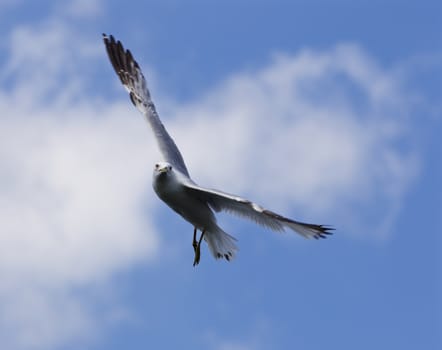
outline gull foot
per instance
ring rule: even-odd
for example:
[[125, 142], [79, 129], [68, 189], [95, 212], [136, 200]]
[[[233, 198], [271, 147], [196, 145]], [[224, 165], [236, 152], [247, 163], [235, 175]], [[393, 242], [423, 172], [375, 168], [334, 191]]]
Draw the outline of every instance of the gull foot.
[[198, 265], [200, 261], [200, 256], [201, 256], [200, 252], [200, 248], [198, 245], [196, 249], [195, 247], [195, 255], [193, 265], [194, 267]]
[[193, 265], [194, 267], [198, 265], [200, 261], [201, 253], [201, 248], [200, 248], [203, 237], [204, 237], [205, 231], [202, 231], [202, 233], [198, 242], [196, 242], [196, 230], [195, 228], [194, 235], [194, 240], [192, 246], [193, 244], [195, 255]]

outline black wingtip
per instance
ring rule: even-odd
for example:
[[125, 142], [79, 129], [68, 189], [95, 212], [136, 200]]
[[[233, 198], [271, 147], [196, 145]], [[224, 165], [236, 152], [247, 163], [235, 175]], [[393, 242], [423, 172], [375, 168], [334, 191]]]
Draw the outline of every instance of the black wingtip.
[[321, 238], [325, 239], [326, 238], [330, 235], [333, 235], [334, 233], [335, 228], [331, 226], [327, 225], [319, 225], [318, 231], [319, 230], [321, 231], [315, 235], [314, 238], [317, 239]]
[[113, 35], [108, 35], [103, 32], [103, 39], [109, 59], [116, 73], [119, 77], [122, 84], [127, 86], [127, 79], [122, 72], [123, 71], [125, 72], [129, 70], [128, 65], [126, 58], [126, 54], [123, 46], [120, 40], [116, 41]]
[[113, 36], [111, 35], [105, 34], [107, 33], [102, 33], [102, 37], [104, 42], [107, 43], [111, 40], [111, 37], [113, 40]]
[[118, 45], [119, 44], [121, 45], [120, 41], [115, 40], [114, 36], [111, 34], [109, 35], [105, 33], [102, 33], [102, 37], [104, 42], [107, 47], [114, 45]]

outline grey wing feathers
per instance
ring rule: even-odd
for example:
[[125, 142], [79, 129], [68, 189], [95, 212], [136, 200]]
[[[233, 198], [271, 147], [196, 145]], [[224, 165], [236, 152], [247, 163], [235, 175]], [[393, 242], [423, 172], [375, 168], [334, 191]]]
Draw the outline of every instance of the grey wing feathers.
[[152, 128], [161, 152], [166, 161], [170, 163], [175, 168], [187, 176], [189, 175], [182, 156], [173, 140], [170, 136], [159, 118], [154, 104], [151, 99], [150, 93], [144, 76], [138, 64], [133, 57], [130, 51], [125, 49], [120, 41], [116, 41], [112, 35], [108, 36], [103, 33], [103, 38], [108, 56], [115, 71], [119, 77], [123, 85], [129, 93], [132, 102], [144, 115]]
[[196, 196], [201, 200], [206, 201], [213, 210], [218, 211], [226, 211], [252, 220], [261, 225], [276, 231], [283, 231], [288, 228], [307, 238], [316, 238], [314, 239], [324, 238], [332, 233], [333, 228], [323, 225], [310, 224], [297, 221], [287, 218], [264, 208], [246, 199], [219, 191], [209, 189], [205, 189], [191, 183], [185, 185], [186, 190]]

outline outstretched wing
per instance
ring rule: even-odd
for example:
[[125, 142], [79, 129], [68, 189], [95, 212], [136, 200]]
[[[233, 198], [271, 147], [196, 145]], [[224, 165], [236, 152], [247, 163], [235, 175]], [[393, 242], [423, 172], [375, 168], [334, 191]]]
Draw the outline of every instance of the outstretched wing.
[[120, 41], [116, 41], [112, 35], [108, 36], [103, 33], [103, 38], [109, 58], [115, 71], [126, 89], [129, 93], [131, 101], [146, 118], [153, 131], [160, 149], [165, 161], [169, 163], [176, 169], [188, 176], [189, 175], [182, 156], [173, 140], [168, 133], [161, 121], [156, 111], [155, 106], [151, 99], [150, 93], [141, 69], [129, 50], [125, 50]]
[[216, 211], [226, 211], [252, 220], [261, 225], [276, 231], [283, 231], [288, 228], [307, 238], [316, 238], [314, 239], [324, 238], [332, 233], [333, 228], [323, 225], [310, 224], [297, 221], [287, 218], [264, 208], [246, 199], [219, 191], [202, 188], [190, 182], [185, 184], [185, 190], [190, 194], [208, 203], [211, 208]]

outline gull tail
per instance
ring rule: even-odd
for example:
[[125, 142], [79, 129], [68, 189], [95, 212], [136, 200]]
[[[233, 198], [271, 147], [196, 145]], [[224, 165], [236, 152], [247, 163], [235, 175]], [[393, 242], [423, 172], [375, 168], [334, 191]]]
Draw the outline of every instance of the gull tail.
[[238, 250], [236, 243], [237, 239], [223, 231], [222, 229], [217, 226], [213, 229], [209, 230], [205, 232], [204, 239], [207, 243], [212, 254], [216, 259], [225, 258], [228, 262], [234, 259]]

